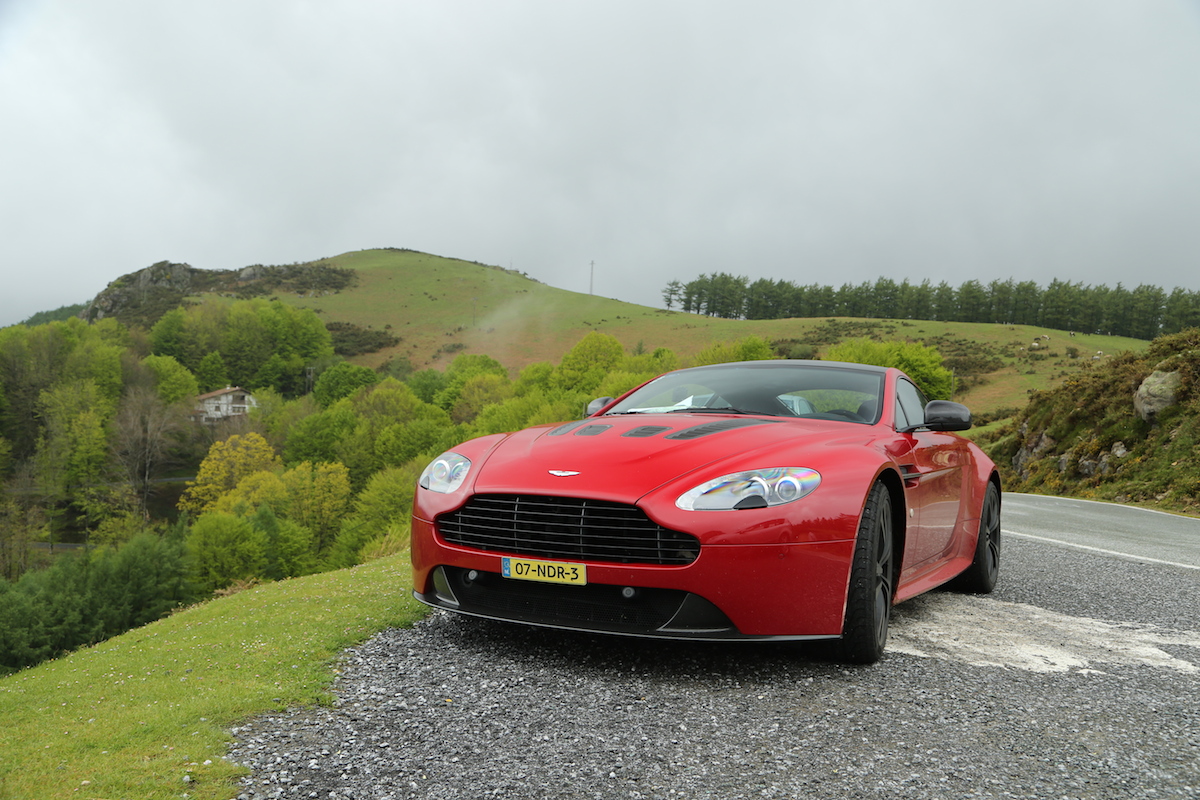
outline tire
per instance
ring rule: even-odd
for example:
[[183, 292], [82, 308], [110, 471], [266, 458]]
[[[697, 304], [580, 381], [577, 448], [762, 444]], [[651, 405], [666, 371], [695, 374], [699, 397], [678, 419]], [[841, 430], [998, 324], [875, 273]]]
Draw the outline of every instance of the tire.
[[997, 583], [1000, 559], [1001, 539], [1000, 513], [1001, 507], [1000, 493], [995, 483], [989, 482], [981, 510], [980, 523], [974, 558], [970, 566], [954, 580], [954, 588], [965, 593], [986, 594], [991, 593]]
[[860, 521], [852, 560], [840, 652], [843, 661], [868, 665], [879, 660], [886, 644], [895, 584], [895, 559], [891, 494], [882, 482], [877, 482], [872, 488], [865, 503]]

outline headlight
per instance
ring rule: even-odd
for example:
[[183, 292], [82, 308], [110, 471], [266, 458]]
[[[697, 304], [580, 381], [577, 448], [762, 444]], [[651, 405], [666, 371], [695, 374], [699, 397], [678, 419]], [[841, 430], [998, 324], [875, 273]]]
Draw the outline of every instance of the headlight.
[[811, 493], [820, 483], [821, 477], [816, 471], [806, 468], [769, 468], [736, 473], [724, 476], [697, 486], [680, 496], [676, 502], [677, 507], [684, 510], [721, 510], [762, 508], [790, 503]]
[[456, 453], [448, 452], [440, 456], [427, 466], [419, 478], [419, 484], [422, 488], [441, 493], [450, 493], [456, 490], [461, 486], [468, 474], [471, 464], [470, 460]]

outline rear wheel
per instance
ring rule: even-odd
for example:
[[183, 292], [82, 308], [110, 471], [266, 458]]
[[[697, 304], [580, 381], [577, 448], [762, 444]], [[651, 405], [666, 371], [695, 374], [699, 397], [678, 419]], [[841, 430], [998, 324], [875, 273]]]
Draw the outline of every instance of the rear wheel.
[[841, 657], [848, 662], [866, 664], [873, 663], [881, 657], [887, 640], [894, 585], [893, 521], [891, 495], [883, 482], [877, 482], [872, 488], [862, 511], [852, 562], [841, 646]]
[[981, 511], [979, 531], [973, 562], [955, 581], [954, 588], [966, 592], [980, 594], [990, 593], [995, 587], [998, 577], [1001, 542], [1000, 513], [1000, 493], [995, 483], [989, 482]]

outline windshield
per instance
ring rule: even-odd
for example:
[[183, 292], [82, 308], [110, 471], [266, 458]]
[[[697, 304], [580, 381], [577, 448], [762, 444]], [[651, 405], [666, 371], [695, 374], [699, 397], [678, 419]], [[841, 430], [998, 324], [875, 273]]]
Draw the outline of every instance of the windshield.
[[809, 363], [769, 362], [741, 362], [677, 371], [660, 377], [637, 390], [607, 411], [606, 415], [621, 414], [689, 412], [694, 413], [737, 413], [773, 416], [830, 419], [872, 424], [879, 419], [884, 373], [870, 366], [859, 370], [848, 366], [817, 366]]

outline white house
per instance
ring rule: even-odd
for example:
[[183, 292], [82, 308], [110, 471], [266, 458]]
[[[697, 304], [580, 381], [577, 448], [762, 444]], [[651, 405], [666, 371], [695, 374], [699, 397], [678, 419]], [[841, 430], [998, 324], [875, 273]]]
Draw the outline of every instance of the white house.
[[250, 407], [257, 407], [257, 403], [249, 392], [239, 387], [228, 387], [195, 397], [195, 408], [194, 415], [198, 420], [208, 423], [212, 423], [233, 417], [246, 415]]

